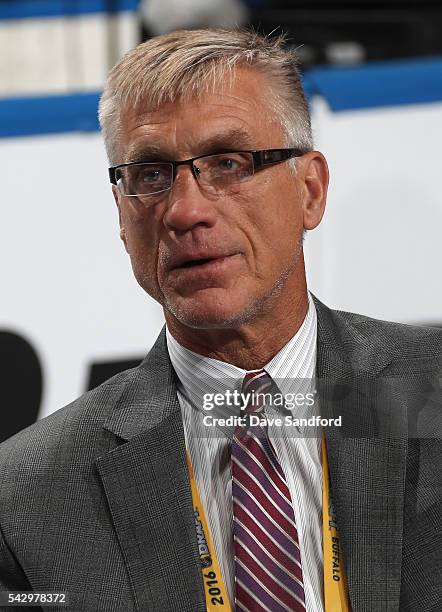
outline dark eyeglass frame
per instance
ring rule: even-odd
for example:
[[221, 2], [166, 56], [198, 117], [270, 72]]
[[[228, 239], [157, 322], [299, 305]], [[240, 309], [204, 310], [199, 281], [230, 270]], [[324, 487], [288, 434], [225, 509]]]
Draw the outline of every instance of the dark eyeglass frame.
[[215, 153], [203, 155], [180, 161], [150, 161], [152, 160], [130, 162], [113, 166], [108, 169], [111, 184], [117, 185], [116, 171], [120, 168], [144, 164], [150, 164], [154, 165], [161, 164], [168, 164], [172, 166], [172, 181], [170, 189], [172, 187], [177, 175], [177, 168], [182, 165], [186, 165], [190, 166], [193, 176], [197, 181], [200, 170], [193, 163], [200, 159], [216, 155], [246, 153], [252, 154], [253, 158], [253, 171], [258, 170], [268, 165], [278, 164], [294, 157], [300, 157], [308, 151], [296, 148], [282, 148], [280, 149], [252, 150], [231, 150], [219, 151]]

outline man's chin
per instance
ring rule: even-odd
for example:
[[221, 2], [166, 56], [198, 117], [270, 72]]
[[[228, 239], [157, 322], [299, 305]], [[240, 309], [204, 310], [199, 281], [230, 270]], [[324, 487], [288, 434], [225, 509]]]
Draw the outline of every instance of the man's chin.
[[191, 303], [185, 303], [189, 301], [185, 300], [172, 303], [166, 302], [165, 307], [174, 318], [181, 324], [194, 329], [222, 329], [233, 328], [238, 326], [245, 322], [245, 313], [248, 309], [244, 307], [236, 307], [231, 303], [217, 303], [213, 304]]

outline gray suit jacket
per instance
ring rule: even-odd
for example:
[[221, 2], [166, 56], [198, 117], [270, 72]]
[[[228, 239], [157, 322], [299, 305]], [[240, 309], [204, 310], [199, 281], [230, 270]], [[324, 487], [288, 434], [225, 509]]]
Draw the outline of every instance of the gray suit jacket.
[[[205, 608], [186, 463], [184, 436], [173, 371], [166, 351], [164, 329], [151, 351], [138, 368], [126, 371], [0, 445], [0, 590], [68, 591], [71, 599], [69, 609], [81, 612], [114, 611], [203, 612]], [[435, 329], [416, 328], [377, 321], [353, 314], [330, 310], [316, 300], [318, 315], [318, 347], [317, 368], [322, 410], [328, 415], [343, 415], [342, 429], [327, 433], [332, 494], [339, 524], [353, 610], [359, 612], [411, 611], [434, 612], [442, 610], [442, 408], [440, 400], [442, 331]]]

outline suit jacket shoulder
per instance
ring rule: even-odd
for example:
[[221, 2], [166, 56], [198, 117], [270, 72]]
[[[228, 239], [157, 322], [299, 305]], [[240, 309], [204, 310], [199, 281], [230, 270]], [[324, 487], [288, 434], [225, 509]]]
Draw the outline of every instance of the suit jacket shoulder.
[[442, 366], [442, 329], [432, 327], [416, 326], [380, 320], [359, 314], [337, 310], [331, 310], [315, 298], [315, 303], [318, 314], [318, 348], [321, 352], [320, 342], [325, 343], [355, 368], [369, 369], [374, 362], [374, 368], [386, 375], [401, 375], [411, 370], [417, 372], [440, 373]]
[[[87, 460], [96, 448], [91, 442], [94, 438], [94, 432], [99, 432], [107, 415], [111, 412], [126, 386], [136, 379], [138, 367], [118, 374], [94, 389], [80, 396], [72, 402], [21, 431], [4, 442], [0, 446], [0, 484], [0, 494], [4, 492], [5, 480], [14, 478], [14, 468], [21, 470], [20, 477], [26, 477], [28, 471], [33, 477], [33, 468], [44, 469], [46, 463], [53, 466], [53, 462], [60, 459], [60, 448], [69, 448], [74, 442], [78, 450], [76, 460]], [[3, 502], [0, 497], [0, 506]]]

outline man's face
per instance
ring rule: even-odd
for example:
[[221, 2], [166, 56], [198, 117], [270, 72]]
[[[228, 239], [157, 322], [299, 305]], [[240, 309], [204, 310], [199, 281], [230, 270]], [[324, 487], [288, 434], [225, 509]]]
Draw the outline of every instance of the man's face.
[[[303, 274], [301, 248], [304, 225], [303, 218], [304, 184], [286, 163], [266, 167], [231, 192], [215, 195], [202, 189], [188, 166], [180, 166], [172, 189], [148, 207], [134, 197], [123, 197], [115, 190], [120, 213], [122, 236], [131, 259], [134, 274], [144, 290], [164, 306], [166, 317], [174, 316], [182, 325], [195, 328], [235, 327], [258, 316], [277, 299], [293, 299], [296, 275]], [[220, 93], [209, 93], [192, 101], [165, 104], [155, 111], [124, 111], [121, 118], [122, 162], [181, 160], [228, 150], [244, 150], [282, 148], [286, 146], [283, 132], [265, 100], [271, 95], [261, 76], [249, 70], [238, 70], [230, 88]]]

